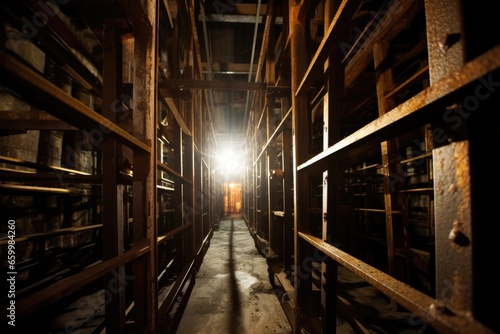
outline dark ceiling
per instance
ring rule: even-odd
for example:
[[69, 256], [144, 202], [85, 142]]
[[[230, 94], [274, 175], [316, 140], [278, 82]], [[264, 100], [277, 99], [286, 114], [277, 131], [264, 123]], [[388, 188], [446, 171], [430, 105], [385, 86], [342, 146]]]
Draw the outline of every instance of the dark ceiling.
[[[225, 85], [213, 84], [208, 92], [210, 106], [212, 111], [214, 132], [219, 143], [239, 143], [244, 141], [247, 129], [253, 94], [257, 91], [245, 89], [254, 87], [244, 83], [256, 83], [256, 73], [259, 63], [265, 26], [268, 1], [218, 0], [220, 1], [198, 1], [195, 9], [198, 35], [205, 79], [218, 83], [224, 81]], [[277, 30], [281, 29], [282, 17], [277, 17], [274, 21]]]

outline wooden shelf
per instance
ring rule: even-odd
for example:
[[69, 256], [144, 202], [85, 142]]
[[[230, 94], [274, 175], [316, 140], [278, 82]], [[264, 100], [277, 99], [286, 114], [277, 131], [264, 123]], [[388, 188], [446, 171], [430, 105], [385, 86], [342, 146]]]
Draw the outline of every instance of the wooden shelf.
[[423, 188], [404, 189], [399, 191], [402, 193], [412, 194], [415, 193], [424, 193], [433, 192], [434, 190], [434, 188], [432, 187], [425, 187]]
[[[88, 107], [81, 102], [70, 96], [65, 92], [5, 51], [0, 51], [0, 78], [2, 84], [14, 88], [16, 92], [32, 103], [49, 112], [58, 118], [76, 127], [80, 128], [85, 127], [93, 129], [101, 129], [101, 135], [108, 134], [126, 146], [144, 153], [151, 153], [150, 146], [141, 141], [109, 120]], [[6, 83], [5, 78], [10, 78]], [[35, 91], [38, 94], [31, 94]]]
[[[386, 213], [386, 210], [384, 209], [366, 208], [354, 208], [354, 211], [364, 212], [381, 213]], [[402, 212], [398, 210], [394, 210], [390, 212], [393, 214], [401, 214]]]
[[400, 163], [409, 163], [415, 161], [416, 161], [427, 158], [432, 157], [432, 152], [426, 152], [422, 154], [417, 156], [406, 159], [400, 161]]
[[[40, 240], [41, 239], [46, 239], [62, 235], [71, 234], [102, 228], [103, 224], [95, 224], [93, 225], [78, 227], [64, 228], [42, 233], [37, 233], [20, 236], [15, 238], [16, 243]], [[8, 241], [8, 238], [0, 238], [0, 245], [7, 245]]]
[[69, 189], [63, 188], [48, 187], [34, 186], [14, 184], [7, 184], [3, 183], [5, 184], [0, 184], [0, 193], [22, 193], [26, 194], [33, 193], [58, 194], [68, 194], [72, 192]]
[[[86, 172], [73, 169], [56, 166], [46, 165], [41, 164], [23, 160], [5, 156], [0, 156], [0, 163], [5, 163], [17, 166], [36, 169], [49, 172], [73, 174], [82, 175], [92, 175]], [[23, 172], [22, 170], [18, 172]]]

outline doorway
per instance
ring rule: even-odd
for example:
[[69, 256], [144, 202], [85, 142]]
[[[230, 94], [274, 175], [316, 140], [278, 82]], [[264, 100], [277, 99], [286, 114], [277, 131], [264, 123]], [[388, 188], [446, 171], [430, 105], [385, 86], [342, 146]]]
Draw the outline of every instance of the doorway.
[[242, 187], [241, 183], [236, 183], [232, 182], [230, 183], [224, 183], [224, 215], [226, 216], [234, 214], [238, 214], [241, 212], [242, 198]]

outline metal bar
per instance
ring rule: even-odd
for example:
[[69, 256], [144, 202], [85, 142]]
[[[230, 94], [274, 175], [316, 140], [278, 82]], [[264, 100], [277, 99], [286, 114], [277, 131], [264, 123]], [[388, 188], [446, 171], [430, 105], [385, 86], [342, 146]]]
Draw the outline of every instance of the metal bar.
[[443, 110], [447, 106], [454, 103], [470, 93], [474, 94], [474, 90], [489, 84], [486, 80], [490, 75], [498, 74], [500, 67], [500, 46], [496, 46], [464, 65], [459, 76], [453, 73], [442, 79], [372, 122], [305, 162], [297, 167], [300, 171], [330, 157], [345, 151], [365, 144], [371, 140], [389, 139], [397, 128], [399, 133], [405, 129], [412, 129], [418, 124], [423, 125], [433, 118], [442, 117], [442, 112], [436, 110]]
[[421, 319], [425, 321], [436, 329], [441, 333], [476, 333], [493, 334], [494, 332], [469, 315], [453, 313], [445, 308], [440, 307], [440, 302], [385, 273], [344, 252], [314, 236], [300, 232], [299, 237], [306, 241], [323, 253], [347, 269], [352, 272], [384, 294], [398, 303]]

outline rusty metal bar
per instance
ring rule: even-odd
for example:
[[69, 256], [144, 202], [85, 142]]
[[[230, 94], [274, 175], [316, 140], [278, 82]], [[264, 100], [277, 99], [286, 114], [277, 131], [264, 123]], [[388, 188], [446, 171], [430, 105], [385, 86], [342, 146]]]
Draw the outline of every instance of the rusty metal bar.
[[383, 272], [346, 253], [314, 236], [300, 232], [298, 232], [299, 237], [306, 241], [323, 253], [377, 289], [432, 326], [441, 333], [464, 333], [493, 334], [494, 332], [466, 313], [462, 314], [452, 312], [441, 305], [439, 300], [436, 300]]
[[307, 168], [319, 162], [326, 162], [327, 159], [348, 149], [352, 149], [373, 140], [389, 139], [394, 133], [394, 129], [400, 132], [406, 129], [412, 129], [419, 124], [423, 125], [433, 118], [439, 118], [443, 113], [435, 111], [445, 108], [470, 93], [474, 94], [474, 90], [487, 84], [487, 78], [491, 75], [498, 74], [500, 67], [500, 46], [496, 46], [464, 65], [459, 75], [452, 73], [416, 95], [342, 140], [297, 167], [301, 170]]
[[[436, 282], [435, 286], [436, 296], [442, 300], [448, 308], [461, 312], [468, 312], [474, 315], [474, 297], [475, 293], [474, 284], [474, 270], [473, 261], [474, 247], [472, 231], [471, 172], [470, 143], [468, 129], [463, 140], [456, 142], [447, 142], [441, 146], [434, 143], [433, 156], [435, 231]], [[430, 84], [434, 85], [463, 68], [465, 61], [465, 50], [466, 46], [462, 2], [457, 0], [425, 0], [426, 28], [427, 36]], [[431, 124], [432, 132], [442, 131], [446, 134], [454, 133], [454, 126], [443, 122], [436, 122]], [[462, 36], [454, 41], [449, 38], [454, 35]]]

